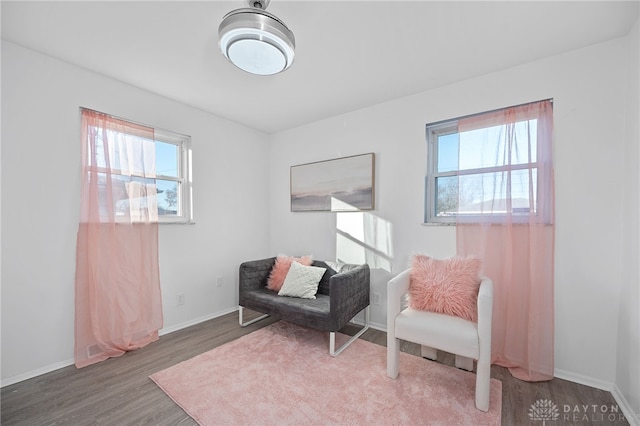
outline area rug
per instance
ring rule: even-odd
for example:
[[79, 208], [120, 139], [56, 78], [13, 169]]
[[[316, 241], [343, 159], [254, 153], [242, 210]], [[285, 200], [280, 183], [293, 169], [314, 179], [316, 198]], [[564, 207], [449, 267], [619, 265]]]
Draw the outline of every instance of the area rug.
[[[394, 380], [386, 377], [386, 347], [358, 339], [335, 359], [328, 354], [328, 334], [307, 329], [280, 321], [222, 346], [154, 374], [150, 378], [173, 400], [201, 425], [451, 425], [501, 425], [501, 381], [491, 379], [490, 411], [485, 413], [474, 408], [475, 374], [404, 353], [400, 353], [400, 375]], [[348, 338], [339, 334], [337, 345]]]

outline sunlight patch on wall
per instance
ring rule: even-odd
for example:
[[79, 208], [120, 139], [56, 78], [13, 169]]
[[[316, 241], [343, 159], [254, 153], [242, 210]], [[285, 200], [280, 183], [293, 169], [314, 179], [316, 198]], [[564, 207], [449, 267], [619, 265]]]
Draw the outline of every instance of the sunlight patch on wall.
[[338, 262], [358, 264], [367, 264], [372, 268], [382, 269], [391, 272], [393, 255], [392, 236], [392, 227], [391, 223], [371, 213], [365, 212], [338, 212], [336, 226], [336, 254]]

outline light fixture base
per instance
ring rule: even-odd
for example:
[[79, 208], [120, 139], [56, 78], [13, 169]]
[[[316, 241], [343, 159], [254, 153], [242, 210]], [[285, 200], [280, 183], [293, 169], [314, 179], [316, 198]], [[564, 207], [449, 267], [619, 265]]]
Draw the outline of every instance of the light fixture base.
[[247, 0], [246, 2], [249, 6], [250, 7], [260, 9], [265, 11], [268, 6], [271, 0]]

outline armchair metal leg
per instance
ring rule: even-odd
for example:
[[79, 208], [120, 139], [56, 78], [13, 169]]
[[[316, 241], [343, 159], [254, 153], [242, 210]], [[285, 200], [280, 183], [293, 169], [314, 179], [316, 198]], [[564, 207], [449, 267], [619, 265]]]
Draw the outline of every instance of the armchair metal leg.
[[241, 327], [245, 327], [259, 321], [268, 317], [270, 315], [266, 314], [265, 314], [249, 321], [245, 323], [243, 321], [243, 312], [244, 308], [241, 306], [239, 306], [239, 323]]
[[364, 309], [365, 321], [364, 327], [360, 330], [339, 348], [336, 351], [335, 346], [335, 332], [330, 332], [330, 345], [329, 352], [331, 356], [336, 357], [345, 349], [365, 332], [369, 329], [369, 305]]

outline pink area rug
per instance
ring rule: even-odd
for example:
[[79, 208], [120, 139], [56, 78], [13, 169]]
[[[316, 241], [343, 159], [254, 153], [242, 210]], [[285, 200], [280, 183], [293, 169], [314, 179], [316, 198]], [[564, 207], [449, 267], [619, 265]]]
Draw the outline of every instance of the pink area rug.
[[[420, 425], [501, 425], [501, 381], [491, 379], [491, 405], [488, 413], [477, 410], [474, 404], [475, 374], [446, 366], [401, 352], [400, 374], [396, 380], [386, 377], [386, 348], [360, 339], [335, 358], [328, 355], [328, 333], [322, 333], [280, 321], [243, 337], [150, 376], [153, 381], [201, 425]], [[338, 335], [337, 345], [342, 343], [346, 336]]]

